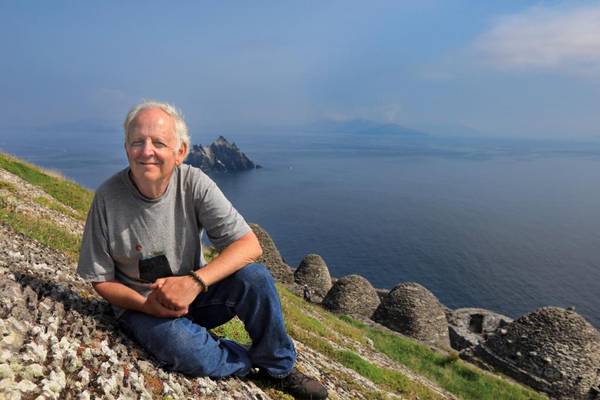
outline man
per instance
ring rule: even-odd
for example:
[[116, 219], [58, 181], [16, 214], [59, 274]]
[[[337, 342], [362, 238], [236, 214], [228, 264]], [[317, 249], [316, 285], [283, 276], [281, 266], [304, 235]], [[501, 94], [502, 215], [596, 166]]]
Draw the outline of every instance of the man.
[[[296, 354], [293, 343], [286, 333], [279, 299], [271, 275], [264, 266], [252, 262], [263, 253], [258, 240], [243, 218], [232, 206], [212, 180], [198, 169], [182, 164], [191, 146], [186, 125], [180, 113], [170, 104], [148, 101], [135, 106], [128, 114], [124, 123], [126, 152], [129, 166], [106, 181], [97, 191], [86, 221], [77, 273], [92, 283], [96, 292], [112, 304], [122, 329], [157, 359], [163, 367], [194, 376], [226, 377], [233, 375], [243, 377], [250, 373], [253, 367], [296, 397], [320, 399], [327, 397], [327, 390], [319, 383], [295, 370]], [[242, 320], [253, 343], [248, 350], [232, 340], [214, 338], [207, 330], [227, 322], [236, 315]], [[214, 245], [221, 253], [207, 264], [203, 258], [200, 237], [203, 230]]]

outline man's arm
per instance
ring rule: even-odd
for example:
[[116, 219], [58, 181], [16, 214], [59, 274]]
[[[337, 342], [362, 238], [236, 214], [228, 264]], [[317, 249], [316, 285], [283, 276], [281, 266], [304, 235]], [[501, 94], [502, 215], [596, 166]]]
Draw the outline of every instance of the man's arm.
[[[226, 278], [245, 266], [253, 262], [262, 255], [262, 249], [256, 235], [251, 231], [226, 247], [222, 252], [203, 268], [195, 272], [208, 286], [210, 286]], [[200, 292], [200, 288], [191, 276], [180, 276], [178, 277], [160, 278], [151, 286], [159, 303], [168, 309], [181, 311], [186, 309]]]
[[146, 298], [134, 290], [117, 281], [104, 281], [102, 282], [93, 282], [92, 285], [98, 294], [110, 303], [121, 308], [143, 312], [157, 317], [166, 318], [172, 318], [179, 317], [187, 313], [187, 307], [179, 310], [173, 310], [166, 308], [160, 304], [156, 298], [156, 292], [153, 292]]

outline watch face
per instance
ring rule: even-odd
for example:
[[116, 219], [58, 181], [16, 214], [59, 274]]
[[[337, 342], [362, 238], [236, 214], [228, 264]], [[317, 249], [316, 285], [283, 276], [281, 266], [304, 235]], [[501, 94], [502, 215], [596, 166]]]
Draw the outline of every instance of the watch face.
[[154, 256], [150, 258], [140, 259], [138, 264], [139, 268], [139, 274], [140, 280], [144, 281], [148, 283], [153, 283], [156, 279], [168, 277], [173, 275], [167, 258], [164, 254], [160, 254]]

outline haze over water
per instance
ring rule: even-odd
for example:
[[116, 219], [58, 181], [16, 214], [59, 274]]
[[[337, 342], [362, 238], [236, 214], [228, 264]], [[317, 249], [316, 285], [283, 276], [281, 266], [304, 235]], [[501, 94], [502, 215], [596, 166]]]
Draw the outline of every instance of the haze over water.
[[[335, 277], [356, 273], [366, 277], [377, 287], [390, 288], [402, 281], [416, 281], [428, 288], [445, 304], [452, 308], [471, 306], [488, 308], [515, 317], [545, 305], [572, 306], [599, 327], [600, 289], [600, 211], [600, 144], [505, 140], [380, 137], [332, 134], [287, 134], [283, 135], [247, 135], [231, 137], [250, 158], [262, 165], [264, 169], [233, 175], [217, 175], [212, 177], [249, 222], [257, 222], [268, 230], [288, 263], [295, 267], [306, 253], [318, 253], [324, 258]], [[0, 148], [43, 166], [56, 169], [91, 189], [126, 165], [121, 134], [56, 133], [29, 133], [32, 140], [23, 141], [20, 135], [0, 131]], [[194, 141], [206, 143], [209, 137]]]

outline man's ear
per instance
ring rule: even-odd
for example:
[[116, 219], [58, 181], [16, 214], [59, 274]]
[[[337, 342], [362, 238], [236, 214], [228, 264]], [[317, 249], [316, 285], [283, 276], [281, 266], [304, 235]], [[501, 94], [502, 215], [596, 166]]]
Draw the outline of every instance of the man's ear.
[[182, 163], [184, 160], [184, 156], [187, 152], [187, 144], [182, 142], [177, 152], [177, 158], [176, 156], [177, 163], [178, 165]]

